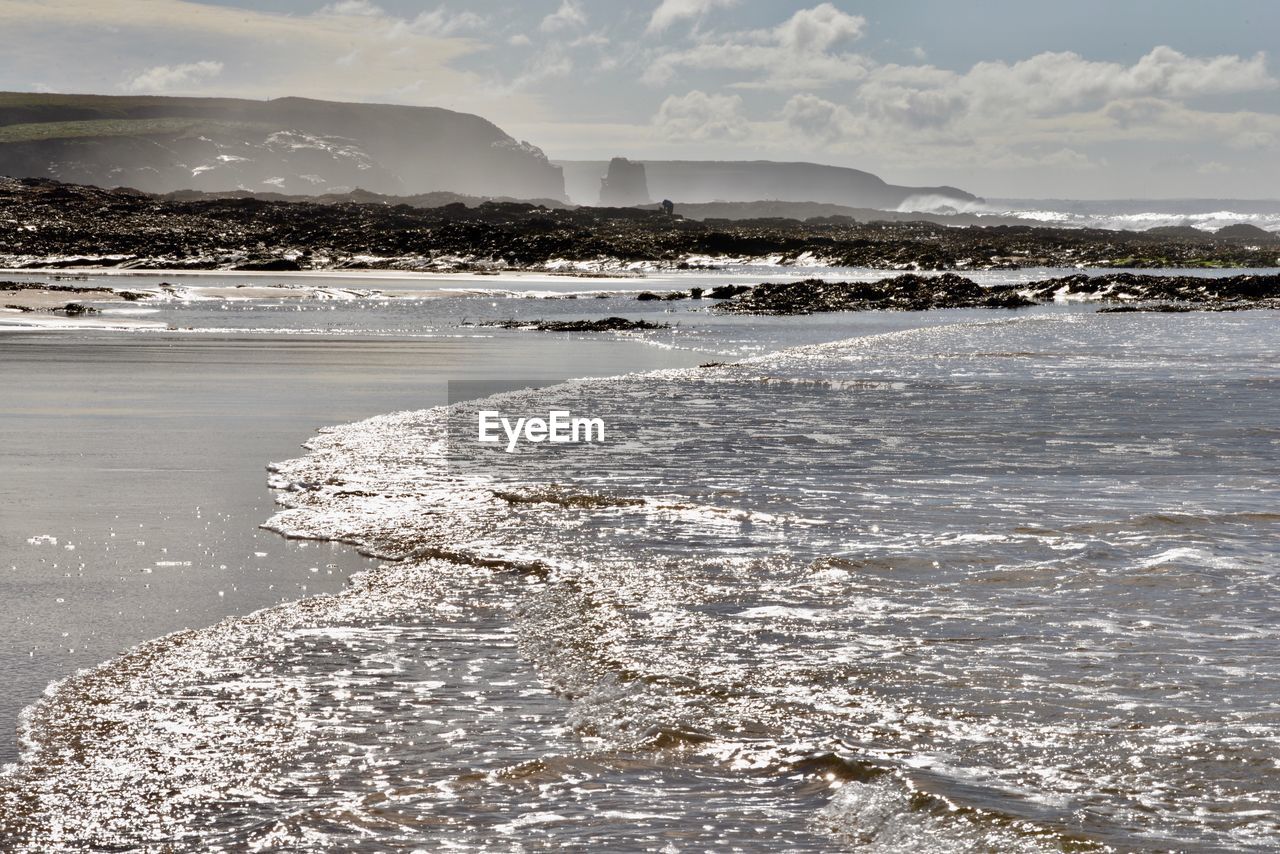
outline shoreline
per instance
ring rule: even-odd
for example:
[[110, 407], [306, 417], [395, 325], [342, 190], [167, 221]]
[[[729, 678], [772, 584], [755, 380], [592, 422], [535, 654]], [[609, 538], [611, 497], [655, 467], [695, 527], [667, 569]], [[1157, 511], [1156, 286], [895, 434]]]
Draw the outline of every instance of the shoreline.
[[[170, 776], [142, 778], [146, 808], [132, 817], [141, 824], [155, 817], [154, 798], [165, 799], [165, 818], [198, 811], [203, 791], [170, 782], [213, 777], [218, 772], [251, 789], [253, 776], [203, 740], [184, 753], [156, 747], [154, 721], [141, 720], [133, 703], [115, 718], [97, 718], [79, 713], [122, 702], [121, 685], [155, 689], [145, 672], [166, 660], [178, 674], [164, 672], [158, 681], [171, 680], [185, 691], [175, 704], [192, 729], [206, 717], [187, 691], [198, 697], [216, 671], [229, 682], [241, 673], [221, 658], [229, 645], [244, 649], [246, 636], [256, 637], [259, 647], [286, 633], [323, 630], [326, 619], [336, 623], [352, 611], [363, 612], [360, 600], [377, 595], [387, 579], [402, 574], [412, 595], [423, 567], [484, 578], [493, 588], [505, 583], [515, 597], [523, 596], [530, 580], [546, 580], [539, 569], [518, 560], [488, 560], [469, 551], [439, 550], [437, 554], [416, 555], [413, 551], [380, 547], [377, 535], [364, 530], [349, 534], [311, 531], [286, 516], [316, 512], [308, 490], [298, 491], [280, 472], [316, 465], [327, 437], [384, 422], [436, 421], [450, 410], [475, 402], [462, 399], [418, 410], [383, 413], [318, 428], [300, 446], [302, 453], [290, 459], [268, 463], [265, 482], [272, 497], [272, 513], [257, 526], [283, 542], [320, 543], [377, 563], [352, 572], [341, 588], [266, 605], [245, 614], [231, 614], [206, 625], [177, 630], [141, 641], [119, 654], [55, 680], [19, 716], [20, 751], [16, 761], [0, 765], [0, 807], [24, 803], [23, 783], [49, 782], [68, 763], [56, 745], [84, 737], [83, 723], [104, 729], [91, 741], [103, 756], [89, 756], [88, 767], [119, 784], [112, 770], [124, 762], [120, 737], [106, 734], [129, 729], [149, 754], [149, 768], [167, 764]], [[565, 748], [586, 760], [598, 750], [568, 726], [575, 699], [541, 683], [535, 661], [516, 648], [510, 649], [517, 666], [529, 672], [530, 683], [512, 687], [512, 703], [545, 692], [563, 720]], [[698, 377], [706, 370], [700, 365], [568, 378], [560, 386], [644, 378]], [[65, 808], [99, 796], [97, 777], [87, 780], [73, 773], [70, 787], [57, 789], [52, 799]], [[270, 747], [272, 757], [281, 750], [278, 721], [238, 749]], [[115, 829], [95, 824], [94, 845], [131, 847], [138, 840], [115, 836]], [[503, 504], [511, 493], [495, 492], [483, 482], [468, 489]], [[506, 607], [494, 610], [507, 631], [516, 633], [518, 623]], [[297, 749], [305, 748], [309, 730], [286, 734], [285, 744]], [[16, 831], [33, 834], [32, 816], [20, 813]], [[467, 516], [466, 502], [451, 509], [448, 516]], [[484, 594], [471, 593], [467, 607], [474, 610]], [[36, 733], [41, 728], [63, 735], [51, 740]], [[208, 694], [226, 703], [224, 691]], [[130, 814], [133, 805], [120, 805], [120, 813]], [[489, 645], [488, 634], [474, 640]], [[85, 815], [83, 810], [69, 814], [75, 819]], [[254, 702], [268, 701], [255, 692]], [[783, 800], [804, 801], [791, 794]], [[137, 749], [130, 739], [129, 756]]]
[[[1088, 270], [1027, 271], [1023, 276], [1007, 271], [995, 282], [948, 272], [915, 273], [867, 269], [845, 278], [840, 270], [827, 269], [825, 277], [799, 278], [800, 271], [775, 270], [772, 275], [753, 275], [749, 270], [697, 277], [701, 285], [667, 292], [657, 285], [688, 285], [693, 278], [671, 275], [660, 281], [646, 280], [644, 289], [518, 290], [519, 286], [560, 284], [556, 276], [508, 274], [492, 282], [498, 288], [458, 287], [485, 277], [442, 274], [358, 278], [363, 284], [391, 283], [389, 288], [334, 286], [325, 283], [353, 281], [351, 274], [313, 275], [305, 272], [248, 274], [269, 281], [234, 282], [247, 274], [205, 272], [192, 277], [207, 284], [173, 284], [166, 280], [187, 278], [170, 272], [87, 274], [77, 278], [83, 286], [38, 281], [40, 274], [25, 273], [26, 282], [0, 280], [0, 328], [173, 328], [162, 322], [118, 319], [104, 315], [155, 314], [165, 304], [246, 303], [274, 300], [399, 302], [451, 298], [513, 298], [574, 299], [597, 297], [670, 304], [691, 302], [724, 313], [788, 315], [868, 310], [923, 311], [940, 308], [1014, 309], [1061, 302], [1096, 302], [1103, 311], [1150, 311], [1280, 309], [1280, 267], [1243, 272], [1166, 269], [1155, 271], [1118, 271], [1098, 267]], [[89, 282], [111, 281], [125, 274], [135, 284], [131, 290]], [[407, 290], [395, 289], [395, 284], [407, 282], [446, 286]], [[633, 283], [627, 279], [610, 279], [608, 284]], [[115, 308], [120, 303], [138, 304], [129, 308]], [[727, 283], [709, 286], [723, 277]], [[165, 279], [155, 284], [144, 279]]]
[[[2, 426], [20, 438], [0, 469], [2, 488], [32, 496], [0, 523], [0, 560], [7, 582], [27, 586], [33, 593], [17, 604], [3, 638], [9, 652], [5, 694], [0, 697], [0, 724], [39, 697], [49, 681], [108, 660], [121, 648], [251, 606], [297, 600], [296, 586], [323, 593], [340, 579], [327, 543], [288, 543], [260, 527], [275, 510], [274, 491], [266, 487], [265, 463], [295, 455], [299, 444], [316, 437], [316, 427], [444, 401], [447, 380], [500, 378], [522, 368], [553, 376], [576, 353], [588, 361], [580, 370], [613, 375], [630, 367], [696, 363], [702, 354], [650, 347], [634, 339], [537, 337], [395, 338], [290, 335], [229, 337], [86, 335], [84, 328], [17, 336], [0, 323], [0, 342], [12, 374]], [[192, 438], [185, 445], [172, 443], [149, 431], [158, 424]], [[67, 497], [83, 494], [115, 498], [86, 504]], [[13, 730], [0, 738], [0, 756], [6, 760]], [[70, 324], [77, 319], [49, 317], [48, 322]]]
[[[454, 279], [468, 276], [480, 281], [486, 281], [495, 277], [510, 277], [550, 282], [561, 282], [568, 279], [632, 282], [641, 277], [630, 275], [604, 276], [580, 276], [569, 273], [559, 273], [530, 269], [508, 269], [490, 273], [467, 270], [454, 271], [383, 269], [331, 269], [266, 271], [258, 270], [165, 268], [128, 269], [112, 266], [69, 267], [0, 267], [0, 276], [25, 275], [51, 276], [66, 281], [82, 280], [87, 277], [136, 277], [143, 278], [164, 276], [274, 278], [336, 278], [438, 281], [442, 279]], [[84, 271], [70, 274], [68, 270]]]
[[7, 267], [54, 267], [69, 271], [89, 265], [269, 272], [351, 269], [374, 275], [385, 269], [488, 273], [512, 269], [593, 274], [702, 267], [715, 258], [917, 271], [1007, 270], [1040, 267], [1265, 267], [1280, 264], [1280, 235], [1255, 228], [1210, 235], [1076, 229], [1041, 225], [952, 227], [921, 221], [894, 222], [833, 217], [806, 219], [700, 220], [638, 208], [548, 208], [526, 203], [485, 203], [476, 208], [409, 208], [370, 203], [333, 207], [311, 202], [204, 200], [187, 202], [48, 180], [0, 181], [0, 207], [16, 227], [0, 236], [0, 263]]

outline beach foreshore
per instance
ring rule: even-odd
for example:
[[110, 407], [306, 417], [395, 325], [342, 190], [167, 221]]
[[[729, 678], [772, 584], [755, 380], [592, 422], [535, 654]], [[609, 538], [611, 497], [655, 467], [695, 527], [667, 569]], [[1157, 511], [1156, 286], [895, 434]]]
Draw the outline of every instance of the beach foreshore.
[[[1097, 270], [1038, 280], [1028, 270], [1027, 281], [980, 282], [954, 273], [904, 273], [875, 280], [840, 281], [818, 278], [785, 280], [775, 275], [790, 270], [776, 267], [774, 276], [744, 273], [741, 278], [754, 284], [732, 283], [667, 291], [635, 291], [632, 281], [622, 278], [601, 282], [602, 288], [569, 292], [537, 291], [542, 298], [614, 297], [649, 302], [703, 304], [728, 313], [785, 315], [862, 310], [919, 311], [941, 308], [1015, 309], [1056, 302], [1094, 302], [1104, 311], [1163, 311], [1269, 309], [1280, 307], [1280, 277], [1268, 269], [1229, 275], [1170, 275], [1178, 271], [1136, 272]], [[518, 295], [514, 282], [531, 285], [557, 277], [534, 273], [512, 273], [495, 280], [473, 274], [418, 274], [385, 277], [389, 287], [351, 287], [343, 273], [205, 273], [195, 276], [177, 271], [148, 274], [92, 271], [75, 277], [84, 284], [62, 284], [68, 276], [50, 271], [8, 271], [23, 281], [0, 279], [0, 328], [146, 328], [166, 325], [131, 316], [158, 312], [157, 304], [174, 303], [274, 301], [361, 301], [414, 300], [463, 296]], [[118, 277], [130, 287], [103, 284], [103, 279]], [[523, 327], [528, 321], [511, 321], [513, 327]], [[562, 331], [576, 330], [572, 323]]]
[[[327, 300], [376, 300], [392, 298], [378, 289], [270, 282], [237, 285], [181, 286], [162, 281], [158, 285], [146, 282], [130, 287], [91, 286], [85, 287], [47, 282], [20, 282], [0, 280], [0, 327], [11, 326], [49, 328], [140, 327], [161, 326], [166, 324], [129, 318], [124, 315], [153, 313], [156, 309], [146, 305], [178, 301]], [[412, 293], [413, 299], [457, 295], [465, 292], [457, 289], [440, 289]]]
[[[67, 310], [69, 306], [81, 305], [81, 301], [90, 300], [97, 302], [122, 302], [127, 298], [114, 288], [94, 287], [80, 287], [51, 284], [24, 283], [0, 281], [0, 307], [20, 311], [40, 311]], [[78, 313], [72, 308], [71, 313]]]

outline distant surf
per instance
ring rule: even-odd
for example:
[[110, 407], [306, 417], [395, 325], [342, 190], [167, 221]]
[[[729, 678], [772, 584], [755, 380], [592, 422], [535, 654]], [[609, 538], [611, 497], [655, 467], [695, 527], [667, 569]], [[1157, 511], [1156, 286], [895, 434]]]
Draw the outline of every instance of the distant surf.
[[1029, 223], [1058, 226], [1143, 231], [1159, 227], [1190, 227], [1209, 233], [1232, 225], [1247, 224], [1272, 232], [1280, 231], [1280, 200], [1131, 200], [1097, 201], [992, 199], [987, 202], [988, 209], [993, 213], [1026, 219]]
[[964, 202], [942, 195], [916, 195], [905, 199], [894, 211], [900, 213], [965, 214], [1026, 220], [1029, 225], [1117, 230], [1145, 231], [1154, 228], [1189, 227], [1209, 234], [1228, 226], [1245, 224], [1273, 232], [1280, 232], [1280, 200], [1185, 199], [1085, 200], [1053, 199], [987, 199]]

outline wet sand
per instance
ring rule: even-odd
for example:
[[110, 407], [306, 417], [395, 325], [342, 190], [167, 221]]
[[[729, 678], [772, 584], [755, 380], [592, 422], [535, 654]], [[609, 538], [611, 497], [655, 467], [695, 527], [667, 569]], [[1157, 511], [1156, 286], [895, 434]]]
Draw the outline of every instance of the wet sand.
[[95, 290], [91, 292], [81, 293], [43, 289], [33, 290], [7, 290], [0, 287], [0, 307], [11, 310], [24, 311], [44, 311], [64, 308], [68, 303], [91, 301], [96, 302], [118, 302], [124, 299], [116, 293], [108, 290]]
[[447, 380], [600, 375], [690, 364], [700, 356], [623, 341], [575, 341], [550, 338], [397, 340], [243, 337], [194, 340], [162, 331], [142, 338], [80, 330], [53, 335], [12, 330], [0, 337], [0, 385], [5, 391], [0, 422], [0, 599], [7, 604], [0, 642], [0, 763], [15, 760], [17, 716], [54, 680], [99, 663], [148, 638], [342, 586], [349, 573], [370, 564], [345, 546], [286, 541], [257, 527], [273, 513], [264, 467], [272, 460], [290, 458], [318, 428], [389, 411], [429, 407], [446, 402]]

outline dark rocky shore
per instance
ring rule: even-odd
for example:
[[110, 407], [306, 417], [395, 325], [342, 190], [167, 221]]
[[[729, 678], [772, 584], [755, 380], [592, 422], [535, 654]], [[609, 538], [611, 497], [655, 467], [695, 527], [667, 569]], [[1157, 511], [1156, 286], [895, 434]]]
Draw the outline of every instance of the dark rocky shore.
[[492, 202], [470, 207], [460, 203], [425, 209], [404, 204], [284, 202], [249, 198], [173, 199], [126, 189], [106, 190], [42, 179], [0, 179], [0, 265], [12, 267], [94, 267], [268, 270], [383, 269], [447, 270], [546, 269], [562, 261], [606, 267], [642, 262], [674, 267], [717, 263], [718, 259], [775, 258], [783, 263], [803, 257], [827, 264], [909, 270], [1013, 269], [1037, 266], [1152, 267], [1267, 267], [1280, 259], [1280, 238], [1263, 232], [1243, 236], [1066, 229], [1025, 226], [955, 227], [923, 222], [860, 222], [844, 217], [696, 221], [635, 208], [551, 209], [533, 204]]
[[969, 279], [951, 272], [936, 276], [907, 274], [871, 282], [831, 282], [815, 279], [786, 283], [766, 283], [758, 285], [740, 296], [718, 304], [721, 310], [737, 313], [783, 315], [855, 310], [921, 310], [970, 307], [1015, 308], [1033, 305], [1034, 301], [1020, 294], [1015, 286], [982, 287]]
[[1280, 308], [1280, 274], [1231, 276], [1227, 277], [1164, 276], [1118, 273], [1091, 276], [1086, 274], [1022, 283], [981, 286], [970, 279], [951, 273], [933, 276], [906, 274], [870, 282], [831, 282], [815, 279], [777, 283], [763, 283], [749, 288], [728, 286], [729, 290], [717, 289], [724, 300], [716, 305], [720, 311], [747, 314], [790, 315], [859, 310], [925, 310], [943, 308], [1017, 308], [1064, 299], [1090, 299], [1122, 305], [1107, 307], [1102, 311], [1153, 311], [1234, 310], [1246, 308]]
[[509, 320], [484, 322], [478, 326], [525, 330], [555, 332], [609, 332], [654, 330], [669, 328], [669, 324], [615, 317], [593, 320], [543, 320], [531, 321]]

